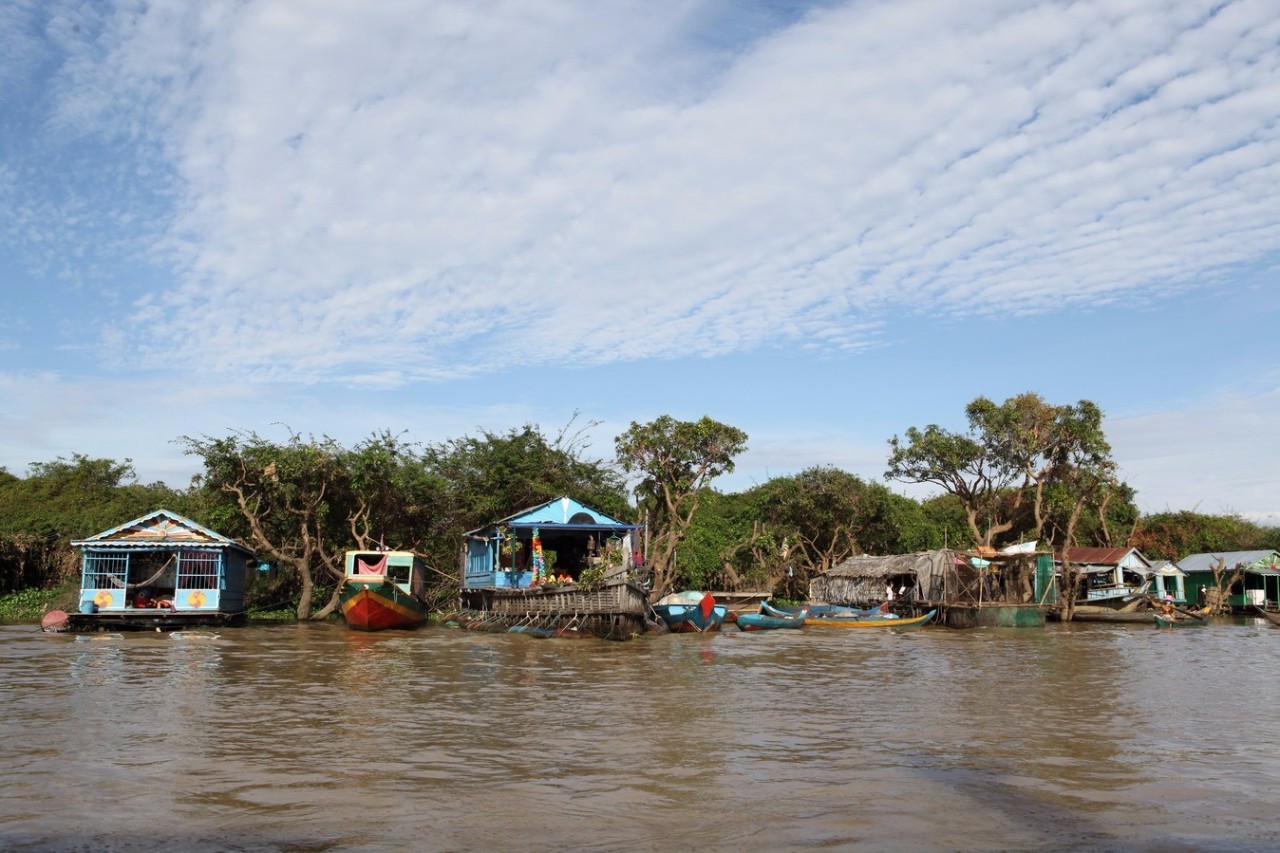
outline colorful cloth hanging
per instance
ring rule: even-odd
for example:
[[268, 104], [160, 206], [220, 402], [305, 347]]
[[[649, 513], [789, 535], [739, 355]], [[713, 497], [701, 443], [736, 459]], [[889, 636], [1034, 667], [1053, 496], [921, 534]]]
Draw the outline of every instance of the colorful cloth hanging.
[[533, 532], [532, 547], [533, 585], [541, 583], [546, 577], [546, 570], [545, 561], [539, 531], [536, 527]]

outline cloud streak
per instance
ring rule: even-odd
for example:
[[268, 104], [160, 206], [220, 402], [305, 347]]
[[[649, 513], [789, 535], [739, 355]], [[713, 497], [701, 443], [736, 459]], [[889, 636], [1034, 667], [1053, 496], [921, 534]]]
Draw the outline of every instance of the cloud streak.
[[360, 9], [339, 2], [126, 6], [96, 25], [95, 51], [70, 48], [60, 87], [63, 120], [151, 140], [183, 187], [162, 250], [180, 257], [181, 284], [164, 294], [141, 296], [126, 322], [149, 328], [121, 357], [143, 365], [183, 363], [262, 380], [373, 379], [386, 385], [563, 362], [594, 364], [687, 354], [717, 355], [775, 345], [824, 349], [871, 346], [886, 319], [918, 312], [981, 316], [1047, 312], [1068, 305], [1148, 300], [1188, 287], [1212, 287], [1218, 273], [1280, 247], [1279, 24], [1265, 3], [986, 3], [976, 7], [914, 0], [894, 3], [823, 4], [787, 21], [765, 18], [711, 46], [716, 4], [688, 3], [661, 17], [643, 3], [388, 3]]

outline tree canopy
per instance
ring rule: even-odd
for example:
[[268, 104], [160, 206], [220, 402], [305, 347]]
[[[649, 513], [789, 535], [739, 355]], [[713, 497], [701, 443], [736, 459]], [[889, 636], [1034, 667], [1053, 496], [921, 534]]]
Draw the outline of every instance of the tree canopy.
[[964, 408], [969, 428], [956, 433], [932, 424], [892, 438], [888, 478], [937, 485], [942, 493], [916, 501], [840, 469], [821, 464], [729, 495], [714, 489], [715, 478], [732, 470], [748, 439], [744, 431], [707, 417], [691, 422], [665, 416], [631, 427], [614, 440], [614, 459], [592, 458], [585, 437], [593, 423], [577, 427], [577, 416], [552, 435], [531, 424], [499, 432], [484, 431], [421, 446], [383, 430], [347, 448], [332, 439], [292, 433], [280, 442], [247, 431], [179, 440], [203, 462], [204, 471], [186, 490], [138, 483], [132, 463], [77, 455], [31, 465], [25, 477], [0, 469], [0, 590], [53, 582], [74, 573], [77, 560], [68, 543], [165, 507], [246, 543], [281, 571], [253, 578], [252, 604], [289, 600], [304, 619], [331, 612], [346, 549], [384, 546], [417, 551], [433, 569], [440, 602], [457, 595], [459, 550], [465, 533], [530, 506], [567, 494], [624, 521], [647, 521], [653, 595], [675, 588], [769, 589], [783, 596], [804, 597], [809, 578], [852, 553], [887, 554], [1036, 537], [1053, 544], [1133, 545], [1151, 556], [1173, 559], [1196, 552], [1280, 547], [1280, 530], [1237, 517], [1175, 511], [1140, 517], [1130, 488], [1120, 480], [1102, 428], [1102, 412], [1089, 401], [1058, 407], [1029, 392], [997, 404], [981, 396]]
[[618, 462], [626, 472], [640, 475], [637, 494], [650, 514], [653, 543], [649, 555], [653, 595], [657, 597], [671, 590], [674, 580], [672, 559], [689, 529], [702, 497], [702, 489], [716, 477], [733, 470], [735, 457], [745, 450], [748, 436], [744, 431], [705, 416], [697, 421], [681, 421], [665, 415], [645, 424], [632, 422], [628, 430], [615, 439]]
[[1050, 496], [1055, 494], [1059, 504], [1066, 503], [1068, 520], [1053, 527], [1057, 539], [1067, 538], [1074, 527], [1070, 522], [1087, 506], [1102, 506], [1118, 484], [1110, 447], [1102, 430], [1102, 410], [1086, 399], [1072, 405], [1051, 405], [1036, 393], [1026, 392], [998, 404], [979, 396], [966, 407], [968, 430], [959, 434], [932, 424], [922, 429], [908, 427], [904, 438], [892, 437], [886, 479], [935, 485], [959, 499], [974, 545], [991, 546], [999, 536], [1015, 529], [1023, 536], [1043, 538], [1050, 519]]

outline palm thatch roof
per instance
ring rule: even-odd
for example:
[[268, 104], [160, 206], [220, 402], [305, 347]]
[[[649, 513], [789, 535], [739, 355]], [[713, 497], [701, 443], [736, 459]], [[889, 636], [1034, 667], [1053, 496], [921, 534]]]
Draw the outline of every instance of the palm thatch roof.
[[886, 578], [907, 575], [918, 575], [923, 570], [926, 575], [936, 560], [938, 552], [920, 552], [908, 554], [876, 556], [870, 555], [858, 555], [847, 559], [828, 570], [824, 574], [831, 577], [854, 578]]

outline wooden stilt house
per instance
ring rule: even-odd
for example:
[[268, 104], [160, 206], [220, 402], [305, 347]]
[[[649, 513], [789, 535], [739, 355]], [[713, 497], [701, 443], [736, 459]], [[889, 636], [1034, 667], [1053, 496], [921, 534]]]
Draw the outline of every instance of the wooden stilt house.
[[890, 598], [902, 606], [906, 606], [920, 596], [923, 586], [927, 587], [934, 570], [934, 563], [940, 560], [945, 561], [947, 552], [923, 552], [910, 554], [878, 556], [859, 555], [848, 558], [827, 571], [813, 577], [809, 586], [810, 601], [861, 608], [877, 606]]
[[1135, 596], [1146, 595], [1152, 586], [1151, 562], [1135, 548], [1073, 547], [1056, 554], [1059, 577], [1067, 565], [1079, 580], [1077, 585], [1076, 604], [1119, 608], [1134, 600]]
[[1050, 555], [1023, 550], [1009, 553], [964, 554], [946, 549], [902, 555], [852, 557], [813, 579], [809, 587], [811, 600], [864, 608], [882, 603], [892, 595], [892, 609], [916, 614], [937, 608], [940, 622], [951, 627], [1043, 627], [1047, 608], [1057, 600]]

